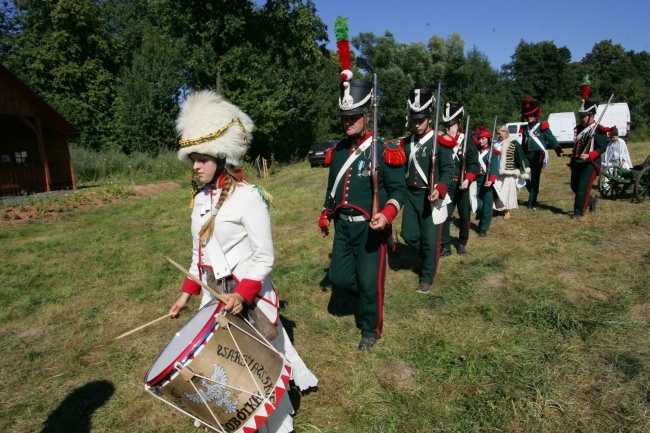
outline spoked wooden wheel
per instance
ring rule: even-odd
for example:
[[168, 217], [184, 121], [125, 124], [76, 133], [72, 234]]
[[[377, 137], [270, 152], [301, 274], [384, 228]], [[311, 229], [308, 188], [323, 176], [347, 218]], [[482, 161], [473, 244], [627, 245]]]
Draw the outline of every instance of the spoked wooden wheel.
[[603, 198], [610, 198], [615, 201], [621, 194], [622, 190], [622, 186], [618, 183], [612, 180], [611, 178], [615, 178], [618, 174], [618, 168], [613, 166], [608, 166], [603, 169], [600, 174], [598, 184], [598, 188], [600, 193]]
[[634, 186], [634, 192], [636, 197], [639, 202], [643, 202], [647, 198], [650, 193], [650, 167], [646, 167], [640, 171], [636, 178]]

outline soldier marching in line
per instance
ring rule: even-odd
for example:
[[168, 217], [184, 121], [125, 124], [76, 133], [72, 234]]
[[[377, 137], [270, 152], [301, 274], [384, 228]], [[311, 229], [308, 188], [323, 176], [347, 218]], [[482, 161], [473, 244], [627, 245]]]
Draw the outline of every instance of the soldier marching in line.
[[[435, 174], [435, 184], [432, 195], [429, 183], [432, 166], [432, 153], [435, 138], [432, 123], [432, 106], [435, 101], [434, 91], [430, 89], [412, 89], [409, 94], [408, 103], [409, 113], [407, 117], [415, 132], [400, 143], [406, 154], [406, 176], [407, 192], [402, 219], [402, 230], [401, 235], [407, 245], [416, 250], [422, 262], [416, 291], [420, 293], [428, 293], [434, 281], [439, 261], [441, 236], [441, 224], [434, 223], [432, 213], [434, 209], [432, 202], [446, 198], [447, 190], [453, 179], [454, 169], [451, 142], [446, 146], [437, 146]], [[446, 208], [441, 209], [446, 215]]]
[[328, 152], [325, 163], [330, 167], [324, 207], [319, 222], [319, 232], [323, 237], [328, 235], [330, 221], [334, 220], [335, 233], [328, 276], [333, 286], [346, 291], [359, 298], [357, 318], [362, 334], [358, 350], [369, 350], [381, 336], [383, 321], [384, 286], [387, 264], [387, 240], [389, 227], [404, 204], [406, 193], [404, 177], [404, 163], [406, 159], [403, 150], [396, 145], [379, 145], [383, 152], [378, 169], [380, 211], [372, 216], [371, 151], [373, 132], [369, 127], [370, 115], [369, 110], [373, 84], [362, 80], [354, 79], [342, 83], [339, 103], [341, 120], [346, 137]]
[[[450, 227], [454, 210], [458, 208], [460, 225], [457, 250], [458, 254], [463, 255], [467, 253], [466, 247], [469, 236], [471, 203], [469, 186], [474, 181], [478, 168], [478, 153], [476, 147], [472, 145], [466, 146], [466, 154], [463, 156], [463, 145], [464, 135], [460, 129], [464, 111], [463, 103], [458, 102], [448, 102], [445, 107], [443, 115], [443, 124], [446, 128], [446, 134], [437, 138], [439, 145], [452, 149], [454, 168], [454, 179], [449, 186], [447, 193], [451, 201], [448, 206], [448, 216], [443, 226], [440, 257], [445, 257], [451, 255], [451, 242]], [[465, 160], [465, 167], [462, 166]]]
[[607, 149], [608, 138], [607, 133], [610, 129], [597, 124], [594, 119], [598, 105], [598, 101], [588, 98], [589, 90], [587, 77], [584, 77], [587, 85], [583, 84], [583, 99], [578, 114], [580, 118], [580, 124], [576, 128], [576, 136], [570, 164], [571, 172], [571, 188], [575, 196], [572, 220], [583, 216], [588, 207], [591, 213], [596, 211], [597, 197], [590, 197], [592, 185], [601, 168], [601, 156]]
[[542, 170], [545, 166], [548, 159], [548, 148], [555, 150], [558, 157], [563, 155], [563, 151], [550, 129], [548, 121], [540, 123], [538, 121], [541, 114], [541, 102], [527, 98], [523, 101], [521, 110], [522, 120], [527, 120], [528, 124], [519, 131], [522, 135], [522, 145], [531, 171], [530, 178], [526, 182], [526, 187], [529, 192], [528, 209], [533, 210], [537, 210], [537, 203]]
[[491, 142], [492, 142], [491, 132], [485, 126], [478, 126], [476, 129], [476, 136], [478, 152], [478, 172], [476, 177], [478, 205], [477, 214], [479, 220], [478, 231], [478, 235], [482, 237], [487, 236], [492, 217], [493, 207], [494, 190], [493, 186], [496, 180], [499, 169], [499, 160], [497, 157], [489, 158]]

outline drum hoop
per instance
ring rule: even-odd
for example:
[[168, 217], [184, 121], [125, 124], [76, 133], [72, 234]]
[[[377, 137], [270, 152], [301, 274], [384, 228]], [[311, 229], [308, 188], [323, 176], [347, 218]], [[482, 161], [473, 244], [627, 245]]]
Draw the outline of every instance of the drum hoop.
[[[199, 332], [196, 335], [183, 351], [166, 367], [157, 375], [155, 377], [148, 381], [146, 379], [149, 374], [149, 372], [145, 375], [145, 381], [146, 385], [152, 386], [157, 384], [167, 378], [171, 380], [168, 376], [172, 376], [175, 369], [175, 365], [179, 362], [183, 363], [185, 362], [196, 353], [196, 351], [203, 347], [205, 340], [209, 337], [216, 327], [216, 321], [215, 316], [221, 312], [222, 303], [218, 301], [218, 305], [214, 313]], [[152, 366], [155, 365], [157, 360], [164, 352], [167, 347], [166, 345], [156, 359]], [[188, 321], [183, 327], [184, 327], [190, 322]]]

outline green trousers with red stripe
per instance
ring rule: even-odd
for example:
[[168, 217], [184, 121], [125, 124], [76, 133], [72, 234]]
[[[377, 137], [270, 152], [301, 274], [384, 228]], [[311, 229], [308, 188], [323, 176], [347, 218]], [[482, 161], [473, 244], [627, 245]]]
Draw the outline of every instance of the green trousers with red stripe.
[[359, 298], [359, 308], [357, 317], [363, 336], [380, 338], [383, 324], [383, 309], [385, 276], [387, 263], [386, 256], [385, 232], [371, 230], [367, 221], [351, 222], [342, 218], [335, 218], [335, 232], [332, 251], [332, 257], [328, 277], [334, 287], [348, 292]]
[[433, 283], [435, 276], [439, 259], [441, 230], [439, 225], [434, 225], [432, 219], [432, 209], [431, 204], [428, 199], [429, 188], [409, 188], [404, 206], [402, 217], [402, 230], [401, 235], [405, 242], [417, 252], [422, 261], [422, 264], [419, 277], [419, 282]]
[[493, 187], [485, 188], [484, 185], [486, 180], [486, 176], [479, 176], [476, 178], [477, 188], [477, 201], [478, 203], [477, 214], [480, 220], [478, 227], [479, 231], [486, 231], [489, 229], [493, 212]]
[[443, 225], [441, 243], [441, 247], [450, 249], [451, 240], [450, 229], [452, 221], [452, 215], [455, 209], [458, 208], [459, 221], [460, 225], [459, 232], [459, 245], [466, 246], [469, 238], [470, 218], [471, 208], [469, 187], [465, 190], [459, 189], [459, 180], [455, 179], [448, 188], [447, 193], [450, 197], [451, 201], [448, 205], [448, 216]]
[[571, 190], [575, 193], [574, 208], [574, 213], [577, 214], [584, 215], [587, 208], [590, 195], [593, 183], [598, 173], [593, 164], [588, 162], [584, 163], [572, 162], [571, 167]]

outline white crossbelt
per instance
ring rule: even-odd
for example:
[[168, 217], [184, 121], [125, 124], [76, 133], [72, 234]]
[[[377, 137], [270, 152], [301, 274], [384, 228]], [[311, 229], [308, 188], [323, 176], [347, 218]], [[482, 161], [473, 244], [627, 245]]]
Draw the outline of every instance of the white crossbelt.
[[406, 178], [408, 179], [410, 166], [412, 162], [414, 166], [426, 185], [428, 185], [428, 180], [424, 173], [415, 156], [417, 151], [421, 146], [423, 144], [431, 138], [434, 132], [435, 131], [431, 131], [419, 140], [417, 146], [414, 142], [415, 135], [411, 136], [410, 150], [409, 161], [407, 168]]
[[212, 236], [205, 247], [209, 260], [214, 272], [215, 278], [219, 279], [228, 277], [232, 274], [232, 270], [250, 249], [251, 245], [249, 239], [245, 238], [228, 251], [228, 253], [224, 253], [218, 241], [215, 236]]
[[[360, 155], [364, 151], [372, 144], [372, 136], [371, 136], [359, 146], [348, 158], [337, 175], [331, 191], [330, 190], [330, 195], [333, 200], [335, 197], [336, 191], [338, 184], [347, 170], [351, 165]], [[373, 166], [372, 169], [376, 169]]]

